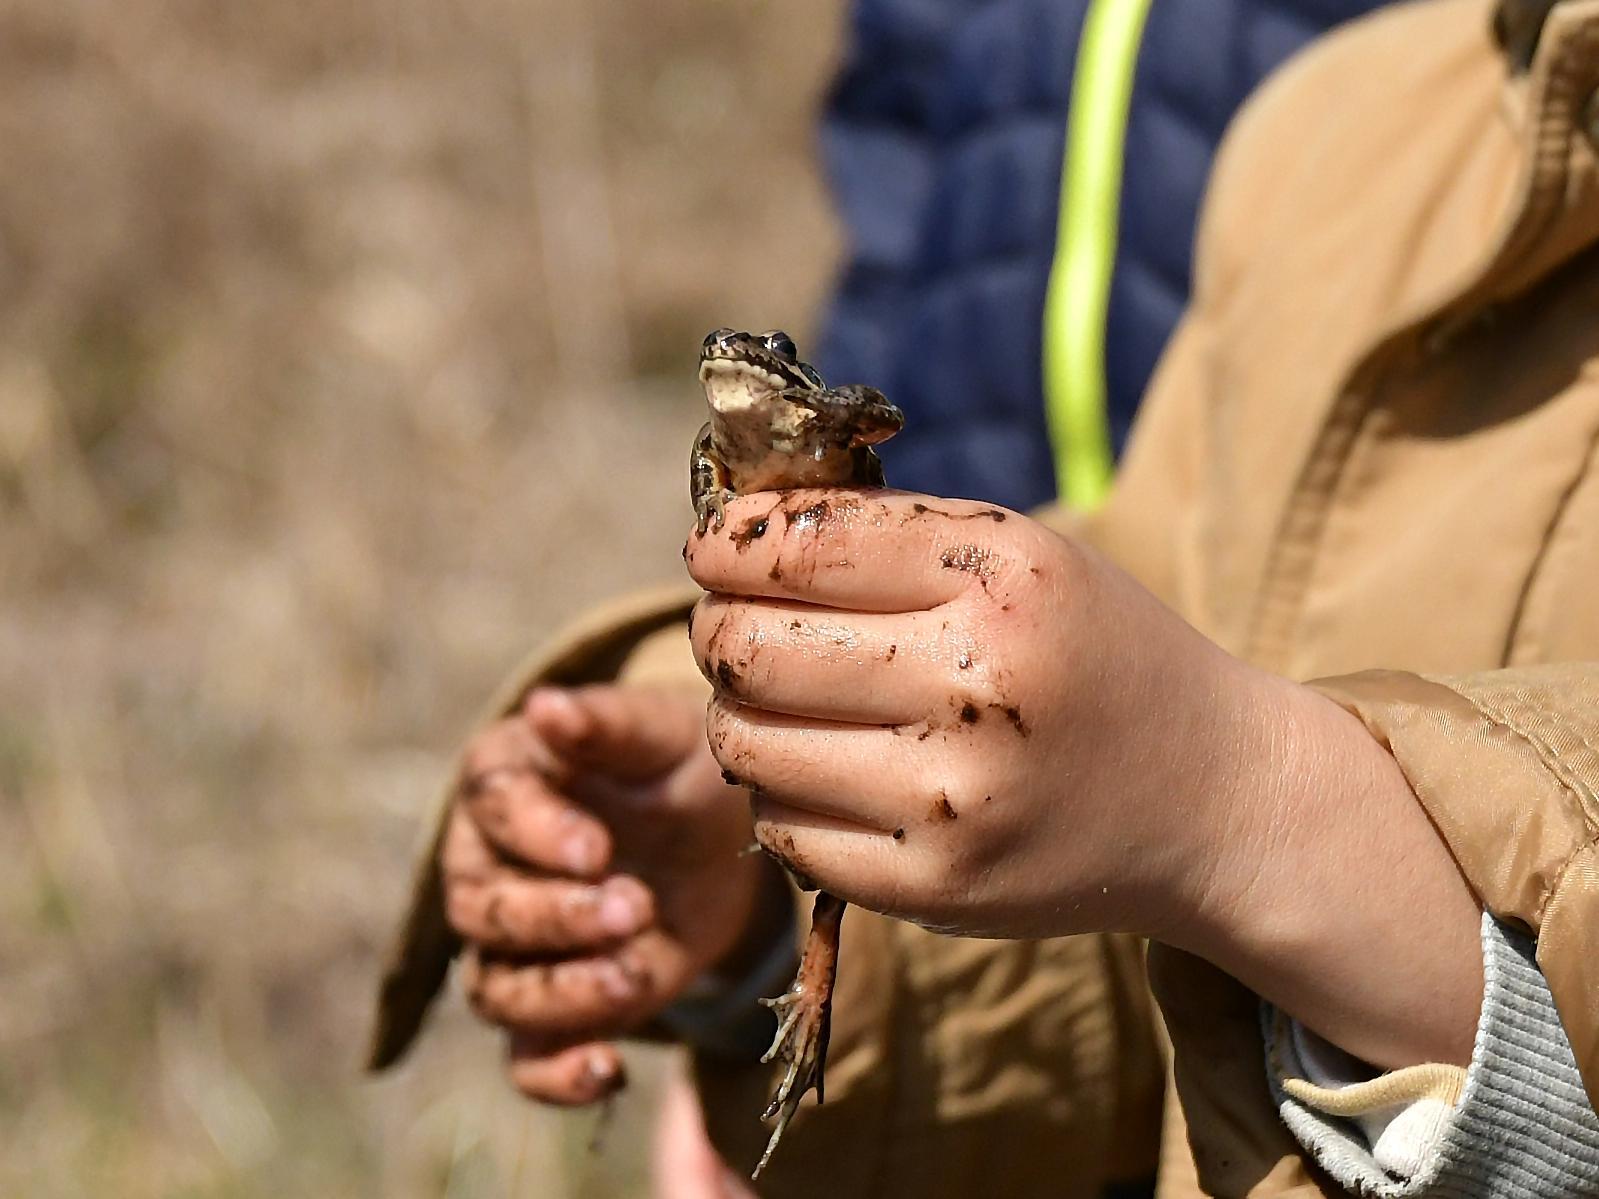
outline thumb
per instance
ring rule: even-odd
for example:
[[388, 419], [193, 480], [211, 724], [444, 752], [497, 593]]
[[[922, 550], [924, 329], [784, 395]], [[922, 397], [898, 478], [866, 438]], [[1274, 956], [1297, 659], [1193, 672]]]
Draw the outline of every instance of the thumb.
[[620, 685], [593, 685], [575, 688], [538, 687], [524, 700], [523, 713], [532, 728], [562, 763], [573, 770], [597, 772], [623, 782], [646, 782], [670, 771], [705, 740], [704, 700], [691, 692]]

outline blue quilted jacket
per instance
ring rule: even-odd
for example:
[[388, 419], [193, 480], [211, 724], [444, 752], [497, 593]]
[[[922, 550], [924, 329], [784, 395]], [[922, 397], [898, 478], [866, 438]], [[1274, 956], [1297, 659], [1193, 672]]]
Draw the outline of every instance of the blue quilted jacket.
[[[899, 487], [1029, 507], [1055, 495], [1052, 457], [1045, 426], [1041, 369], [1042, 306], [1054, 247], [1065, 127], [1075, 54], [1087, 0], [854, 0], [848, 53], [823, 117], [823, 152], [850, 245], [815, 360], [826, 378], [878, 385], [908, 412], [908, 430], [883, 448], [890, 480]], [[1187, 298], [1196, 212], [1211, 159], [1232, 112], [1269, 71], [1319, 32], [1378, 6], [1384, 0], [1154, 0], [1146, 24], [1129, 111], [1117, 259], [1108, 311], [1107, 376], [1110, 427], [1118, 452], [1153, 366]]]

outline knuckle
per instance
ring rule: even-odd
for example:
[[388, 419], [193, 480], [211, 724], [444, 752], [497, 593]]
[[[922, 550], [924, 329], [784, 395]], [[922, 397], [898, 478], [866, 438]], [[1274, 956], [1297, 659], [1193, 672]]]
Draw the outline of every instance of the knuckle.
[[967, 697], [980, 713], [996, 711], [1005, 705], [1005, 696], [992, 669], [982, 669], [978, 671], [961, 671], [962, 674], [976, 674], [974, 678], [962, 679]]
[[484, 966], [480, 983], [475, 992], [468, 992], [477, 1015], [493, 1023], [511, 1026], [523, 1026], [537, 1023], [542, 1013], [543, 1001], [547, 988], [544, 978], [548, 968], [541, 964], [518, 967]]
[[511, 819], [509, 797], [502, 787], [495, 785], [496, 773], [492, 772], [468, 780], [463, 787], [459, 803], [473, 823], [487, 833], [503, 833]]
[[557, 997], [565, 1011], [574, 1017], [586, 1015], [600, 1007], [600, 989], [595, 965], [587, 962], [560, 963], [551, 968], [550, 988], [553, 995]]

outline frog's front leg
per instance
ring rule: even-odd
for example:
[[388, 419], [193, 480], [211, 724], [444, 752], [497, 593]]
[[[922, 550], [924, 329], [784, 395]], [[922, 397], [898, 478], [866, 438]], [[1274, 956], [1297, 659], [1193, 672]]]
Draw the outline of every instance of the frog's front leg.
[[691, 454], [690, 473], [691, 498], [697, 519], [697, 533], [704, 534], [714, 518], [715, 527], [720, 528], [725, 520], [724, 505], [736, 495], [731, 485], [731, 474], [714, 446], [711, 424], [707, 422], [696, 437]]

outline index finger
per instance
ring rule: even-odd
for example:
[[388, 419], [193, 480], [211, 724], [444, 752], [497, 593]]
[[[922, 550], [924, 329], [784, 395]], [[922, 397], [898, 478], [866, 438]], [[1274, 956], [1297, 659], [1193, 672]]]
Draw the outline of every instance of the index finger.
[[706, 591], [785, 599], [857, 611], [900, 612], [930, 610], [988, 582], [1005, 564], [993, 544], [995, 530], [1018, 514], [986, 504], [899, 492], [829, 488], [757, 493], [730, 501], [721, 529], [689, 538], [685, 558], [691, 575]]

